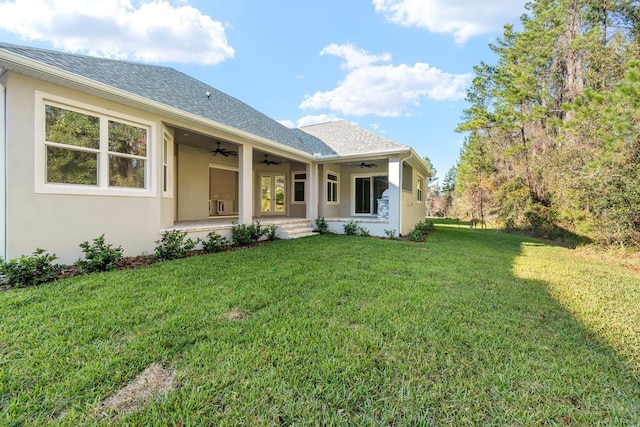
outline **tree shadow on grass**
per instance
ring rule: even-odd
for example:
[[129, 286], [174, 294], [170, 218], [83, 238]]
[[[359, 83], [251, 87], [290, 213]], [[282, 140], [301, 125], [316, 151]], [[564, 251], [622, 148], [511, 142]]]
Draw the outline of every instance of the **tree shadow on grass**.
[[[530, 279], [516, 273], [515, 266], [525, 254], [523, 249], [527, 247], [544, 248], [546, 244], [523, 236], [482, 233], [472, 230], [452, 228], [448, 230], [442, 229], [437, 244], [445, 250], [441, 253], [453, 263], [447, 267], [463, 272], [448, 281], [448, 291], [439, 304], [441, 308], [448, 308], [451, 321], [445, 328], [448, 333], [448, 341], [461, 351], [456, 356], [461, 376], [467, 380], [454, 380], [460, 388], [468, 390], [471, 384], [478, 388], [474, 398], [485, 401], [485, 419], [475, 418], [477, 422], [500, 419], [509, 423], [517, 421], [512, 417], [500, 418], [498, 407], [516, 409], [523, 418], [516, 422], [524, 425], [549, 423], [589, 425], [602, 424], [636, 425], [640, 420], [640, 355], [614, 348], [601, 331], [583, 322], [567, 309], [567, 305], [554, 294], [550, 282]], [[563, 270], [552, 257], [531, 268]], [[449, 250], [456, 253], [455, 257], [446, 256]], [[460, 421], [458, 412], [451, 420]], [[496, 402], [510, 402], [504, 406]], [[459, 405], [469, 404], [460, 400]], [[577, 286], [574, 282], [565, 286]]]

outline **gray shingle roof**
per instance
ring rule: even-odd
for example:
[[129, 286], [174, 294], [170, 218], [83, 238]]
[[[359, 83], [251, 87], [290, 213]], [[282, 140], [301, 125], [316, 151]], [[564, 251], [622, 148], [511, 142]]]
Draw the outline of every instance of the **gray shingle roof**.
[[[4, 43], [0, 43], [0, 49], [26, 58], [109, 86], [217, 122], [290, 147], [313, 153], [313, 150], [307, 150], [294, 133], [288, 128], [246, 104], [202, 82], [172, 68], [168, 67], [86, 56]], [[207, 91], [211, 94], [209, 99], [205, 95]], [[0, 57], [0, 67], [4, 63]], [[322, 144], [318, 140], [314, 144]]]
[[371, 154], [392, 151], [400, 151], [409, 150], [409, 147], [405, 146], [394, 141], [362, 128], [350, 122], [342, 120], [301, 127], [300, 130], [321, 140], [331, 152], [320, 151], [321, 154], [336, 154], [340, 156], [348, 156], [362, 154]]
[[[345, 121], [338, 121], [303, 127], [299, 129], [290, 129], [239, 100], [181, 72], [169, 67], [87, 56], [30, 47], [21, 46], [0, 42], [0, 52], [5, 51], [25, 58], [104, 85], [234, 128], [304, 152], [326, 156], [338, 156], [379, 153], [396, 150], [406, 150], [410, 148]], [[10, 65], [0, 54], [0, 67]], [[211, 97], [205, 96], [208, 91]]]

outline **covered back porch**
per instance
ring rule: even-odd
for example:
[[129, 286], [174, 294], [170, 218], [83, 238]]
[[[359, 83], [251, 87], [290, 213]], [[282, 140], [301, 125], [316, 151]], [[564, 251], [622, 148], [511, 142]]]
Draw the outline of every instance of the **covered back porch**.
[[303, 219], [312, 220], [317, 217], [317, 167], [312, 162], [313, 156], [295, 149], [285, 151], [272, 147], [259, 146], [252, 141], [239, 141], [177, 127], [172, 129], [174, 138], [173, 148], [174, 180], [171, 213], [165, 211], [165, 229], [186, 229], [191, 231], [218, 230], [230, 229], [233, 222], [248, 224], [258, 221], [262, 223], [277, 223]]

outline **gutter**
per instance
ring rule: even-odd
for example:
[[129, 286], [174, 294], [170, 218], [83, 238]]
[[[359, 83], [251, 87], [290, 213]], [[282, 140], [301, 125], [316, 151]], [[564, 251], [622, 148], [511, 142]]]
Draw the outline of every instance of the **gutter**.
[[[117, 98], [125, 99], [138, 108], [158, 114], [162, 116], [175, 118], [199, 126], [208, 127], [237, 137], [250, 143], [256, 143], [271, 148], [290, 152], [310, 161], [316, 159], [313, 154], [252, 134], [202, 117], [138, 95], [133, 94], [76, 74], [34, 61], [7, 51], [0, 48], [0, 69], [15, 71], [25, 75], [37, 78], [41, 76], [47, 81], [55, 83], [66, 82], [65, 87], [74, 89], [85, 88], [84, 92], [92, 93], [89, 89], [105, 93]], [[121, 99], [107, 98], [113, 101], [122, 103]]]
[[402, 149], [395, 148], [386, 150], [382, 150], [374, 152], [358, 153], [345, 155], [335, 154], [324, 155], [318, 154], [315, 156], [315, 160], [319, 162], [335, 160], [342, 162], [355, 159], [371, 159], [376, 158], [381, 156], [396, 155], [400, 155], [412, 150], [408, 147], [405, 147]]

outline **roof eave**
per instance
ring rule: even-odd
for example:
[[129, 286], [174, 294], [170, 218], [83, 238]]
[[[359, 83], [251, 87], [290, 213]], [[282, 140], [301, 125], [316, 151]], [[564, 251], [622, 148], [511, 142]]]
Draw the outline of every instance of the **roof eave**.
[[214, 128], [219, 131], [233, 135], [250, 142], [281, 150], [301, 157], [312, 161], [316, 156], [312, 154], [256, 135], [176, 108], [99, 82], [37, 61], [32, 60], [5, 50], [0, 49], [0, 61], [4, 62], [0, 68], [61, 85], [92, 94], [96, 92], [106, 94], [105, 98], [176, 120], [201, 126]]
[[408, 153], [413, 150], [409, 147], [402, 147], [400, 148], [396, 148], [385, 150], [378, 150], [374, 152], [358, 153], [342, 155], [338, 154], [320, 155], [316, 155], [316, 161], [321, 162], [335, 160], [346, 161], [356, 159], [363, 159], [376, 158], [382, 156], [400, 155]]
[[410, 151], [412, 155], [411, 158], [416, 160], [416, 164], [417, 163], [423, 168], [423, 172], [425, 172], [425, 174], [429, 174], [431, 172], [429, 166], [425, 160], [417, 154], [417, 152], [411, 147], [409, 147]]

